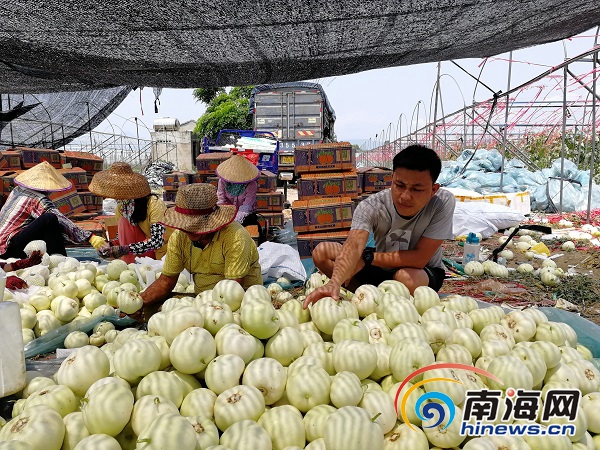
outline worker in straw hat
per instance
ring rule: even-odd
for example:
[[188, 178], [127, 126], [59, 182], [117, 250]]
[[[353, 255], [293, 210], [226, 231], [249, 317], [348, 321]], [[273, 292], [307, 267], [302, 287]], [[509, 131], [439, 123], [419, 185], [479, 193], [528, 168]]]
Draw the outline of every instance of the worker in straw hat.
[[256, 212], [256, 196], [258, 188], [257, 179], [259, 176], [259, 171], [257, 167], [242, 155], [233, 155], [228, 159], [219, 164], [216, 170], [216, 174], [219, 179], [217, 192], [218, 196], [218, 204], [223, 205], [235, 205], [238, 209], [234, 220], [244, 226], [257, 225], [259, 232], [259, 244], [264, 241], [264, 231], [258, 222], [258, 218]]
[[231, 205], [218, 205], [216, 188], [212, 184], [196, 183], [179, 188], [175, 201], [175, 207], [166, 211], [163, 222], [168, 227], [175, 229], [168, 243], [167, 255], [160, 277], [143, 292], [144, 307], [141, 312], [133, 317], [140, 320], [147, 320], [150, 312], [168, 298], [176, 284], [180, 273], [185, 269], [192, 274], [196, 293], [211, 289], [221, 280], [228, 279], [237, 281], [246, 289], [253, 285], [263, 285], [257, 247], [246, 229], [234, 220], [238, 207]]
[[160, 223], [166, 210], [165, 204], [156, 194], [152, 194], [148, 181], [143, 175], [134, 172], [129, 164], [122, 162], [116, 162], [109, 169], [95, 174], [88, 189], [97, 195], [117, 200], [116, 216], [118, 220], [118, 234], [116, 239], [108, 243], [99, 249], [100, 255], [104, 257], [120, 258], [129, 263], [135, 262], [135, 256], [142, 256], [160, 260], [166, 254], [168, 235], [164, 226]]
[[47, 253], [66, 255], [65, 242], [78, 243], [90, 242], [95, 249], [105, 244], [105, 240], [89, 231], [81, 229], [61, 213], [55, 205], [48, 197], [47, 193], [64, 191], [71, 187], [71, 183], [53, 167], [47, 162], [42, 162], [18, 175], [14, 180], [16, 186], [9, 195], [0, 212], [0, 257], [5, 259], [10, 257], [21, 258], [25, 257], [24, 249], [29, 242], [36, 240], [43, 240], [46, 244]]

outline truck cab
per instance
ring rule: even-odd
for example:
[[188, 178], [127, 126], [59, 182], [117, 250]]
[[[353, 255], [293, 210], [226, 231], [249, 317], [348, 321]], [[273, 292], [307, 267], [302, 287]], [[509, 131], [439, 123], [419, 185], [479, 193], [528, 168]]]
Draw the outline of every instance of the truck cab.
[[279, 154], [279, 142], [273, 133], [268, 131], [254, 130], [243, 130], [225, 129], [220, 131], [215, 141], [210, 140], [207, 136], [203, 140], [203, 150], [205, 153], [218, 152], [231, 152], [237, 154], [241, 154], [256, 165], [260, 171], [265, 170], [278, 174]]

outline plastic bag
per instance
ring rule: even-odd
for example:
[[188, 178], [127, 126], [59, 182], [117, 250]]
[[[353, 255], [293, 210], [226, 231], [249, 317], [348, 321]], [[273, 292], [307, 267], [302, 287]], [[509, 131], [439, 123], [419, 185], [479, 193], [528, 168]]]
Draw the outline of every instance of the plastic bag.
[[24, 348], [25, 358], [31, 358], [38, 355], [48, 353], [55, 352], [57, 348], [62, 347], [65, 339], [68, 334], [74, 331], [82, 331], [88, 333], [93, 329], [96, 324], [107, 321], [111, 322], [117, 326], [125, 327], [132, 324], [137, 323], [129, 317], [120, 318], [117, 316], [99, 316], [97, 317], [91, 317], [84, 320], [69, 323], [49, 332], [42, 336], [26, 344]]
[[261, 267], [261, 273], [264, 281], [271, 279], [276, 279], [283, 277], [293, 280], [304, 282], [307, 278], [305, 270], [300, 258], [297, 250], [286, 244], [280, 244], [266, 241], [258, 247], [259, 259], [259, 263]]
[[[578, 175], [580, 171], [575, 163], [565, 158], [564, 161], [562, 175], [563, 178], [573, 179]], [[552, 162], [551, 168], [553, 172], [555, 177], [561, 177], [561, 159], [557, 159]]]
[[[573, 212], [578, 210], [584, 199], [582, 192], [575, 187], [572, 183], [563, 180], [562, 209], [563, 212]], [[548, 190], [549, 196], [556, 208], [558, 209], [560, 204], [561, 180], [549, 179], [548, 182]]]

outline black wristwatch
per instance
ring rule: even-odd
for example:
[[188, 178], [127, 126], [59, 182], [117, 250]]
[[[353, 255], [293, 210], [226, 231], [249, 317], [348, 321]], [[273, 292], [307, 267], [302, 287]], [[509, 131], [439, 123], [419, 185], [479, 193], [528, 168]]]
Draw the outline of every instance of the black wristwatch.
[[362, 258], [365, 263], [365, 266], [370, 266], [372, 263], [374, 259], [374, 249], [370, 247], [366, 247], [362, 254]]

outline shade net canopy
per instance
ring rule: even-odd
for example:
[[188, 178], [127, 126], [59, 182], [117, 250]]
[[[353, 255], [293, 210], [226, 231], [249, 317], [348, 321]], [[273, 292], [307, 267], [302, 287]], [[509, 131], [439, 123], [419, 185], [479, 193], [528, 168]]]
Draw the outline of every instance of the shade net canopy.
[[132, 87], [113, 87], [113, 88], [84, 91], [54, 92], [35, 94], [0, 94], [0, 150], [17, 146], [31, 147], [58, 148], [67, 144], [77, 137], [93, 129], [103, 121], [127, 96], [131, 91]]
[[150, 86], [180, 88], [261, 84], [310, 79], [353, 73], [371, 69], [461, 58], [489, 56], [520, 48], [566, 38], [600, 24], [600, 9], [597, 1], [551, 0], [330, 0], [326, 1], [240, 0], [235, 1], [181, 0], [176, 2], [115, 0], [67, 2], [60, 0], [22, 0], [0, 2], [0, 92], [33, 93], [101, 89], [118, 86]]

